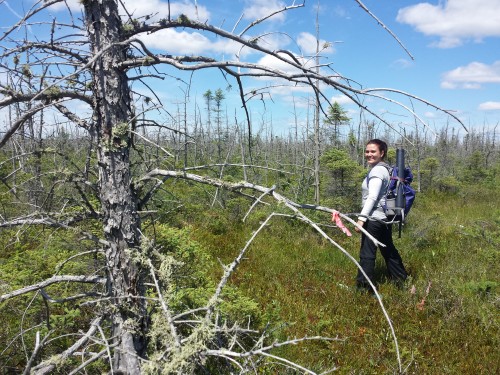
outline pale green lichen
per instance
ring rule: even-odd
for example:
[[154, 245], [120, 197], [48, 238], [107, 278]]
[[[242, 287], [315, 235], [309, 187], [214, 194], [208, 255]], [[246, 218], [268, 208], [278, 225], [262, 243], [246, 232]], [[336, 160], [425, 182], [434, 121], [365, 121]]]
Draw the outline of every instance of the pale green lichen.
[[23, 75], [28, 78], [32, 78], [33, 76], [32, 72], [31, 71], [30, 66], [28, 64], [24, 64], [21, 70]]
[[125, 122], [121, 123], [119, 123], [115, 125], [112, 129], [112, 145], [109, 146], [116, 148], [115, 149], [123, 148], [127, 146], [128, 145], [129, 135], [130, 133], [129, 124]]
[[187, 16], [183, 14], [180, 14], [178, 18], [178, 22], [181, 24], [185, 24], [186, 25], [191, 23], [191, 22]]
[[165, 356], [165, 350], [160, 350], [154, 353], [150, 356], [150, 360], [142, 369], [144, 374], [176, 374], [181, 373], [186, 374], [190, 374], [194, 373], [196, 366], [196, 359], [203, 351], [207, 349], [207, 343], [215, 337], [215, 332], [207, 322], [197, 327], [183, 343], [182, 348], [176, 348], [173, 339], [167, 332], [169, 332], [167, 322], [161, 316], [157, 316], [153, 321], [150, 337], [159, 340], [163, 347], [172, 348], [169, 352], [169, 356]]

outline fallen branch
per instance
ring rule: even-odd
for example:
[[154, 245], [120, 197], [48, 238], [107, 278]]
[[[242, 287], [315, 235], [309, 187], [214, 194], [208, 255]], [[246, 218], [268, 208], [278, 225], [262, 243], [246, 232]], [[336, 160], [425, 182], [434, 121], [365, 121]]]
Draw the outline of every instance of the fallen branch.
[[[367, 232], [353, 220], [347, 216], [335, 210], [322, 206], [298, 204], [286, 198], [278, 193], [273, 189], [266, 188], [262, 186], [247, 182], [231, 183], [213, 178], [180, 172], [155, 169], [139, 180], [139, 183], [154, 178], [158, 175], [176, 177], [227, 189], [231, 191], [242, 189], [252, 189], [269, 195], [292, 210], [297, 218], [311, 226], [324, 238], [339, 250], [354, 263], [361, 273], [365, 276], [377, 299], [386, 320], [389, 326], [394, 343], [398, 364], [401, 371], [402, 366], [398, 342], [392, 322], [379, 294], [375, 286], [370, 280], [363, 269], [352, 255], [325, 233], [317, 224], [302, 213], [298, 208], [318, 210], [331, 213], [336, 212], [357, 227], [371, 239], [377, 246], [385, 246]], [[211, 317], [222, 291], [230, 276], [242, 260], [243, 256], [250, 245], [258, 234], [267, 224], [272, 217], [284, 214], [272, 213], [261, 225], [246, 244], [237, 257], [230, 265], [224, 268], [224, 274], [214, 294], [208, 304], [208, 309], [206, 315], [207, 320]]]
[[56, 367], [56, 364], [62, 362], [71, 356], [84, 345], [93, 337], [101, 323], [103, 319], [102, 317], [98, 317], [92, 321], [90, 327], [86, 333], [77, 341], [69, 348], [60, 354], [52, 357], [48, 360], [39, 364], [32, 369], [32, 373], [36, 375], [42, 375], [51, 373]]
[[58, 283], [76, 282], [81, 283], [105, 284], [106, 280], [107, 279], [99, 276], [81, 276], [64, 275], [60, 276], [54, 276], [39, 283], [28, 286], [11, 292], [0, 296], [0, 303], [8, 299], [15, 297], [45, 288], [50, 285]]

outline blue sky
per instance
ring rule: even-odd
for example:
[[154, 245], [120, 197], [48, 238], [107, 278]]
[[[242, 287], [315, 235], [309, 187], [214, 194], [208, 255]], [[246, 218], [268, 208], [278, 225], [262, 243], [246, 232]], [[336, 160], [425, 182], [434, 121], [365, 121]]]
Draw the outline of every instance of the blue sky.
[[[365, 0], [363, 4], [396, 35], [411, 55], [354, 0], [320, 0], [319, 33], [321, 41], [329, 46], [321, 55], [321, 62], [330, 64], [332, 70], [351, 80], [359, 88], [390, 88], [412, 93], [454, 113], [470, 128], [492, 128], [500, 122], [500, 0], [463, 0], [431, 1], [397, 0], [387, 1]], [[283, 7], [293, 5], [293, 0], [172, 0], [169, 7], [174, 16], [181, 13], [229, 30], [236, 29], [239, 33], [253, 20]], [[314, 54], [315, 46], [317, 1], [308, 0], [304, 7], [281, 13], [248, 31], [247, 37], [265, 34], [258, 42], [271, 49], [285, 48], [306, 59]], [[245, 60], [283, 68], [276, 60], [267, 58], [209, 35], [185, 29], [165, 31], [142, 38], [153, 50], [173, 54], [204, 55], [234, 59], [237, 52]], [[273, 87], [270, 91], [273, 101], [263, 105], [258, 100], [251, 105], [252, 118], [264, 118], [280, 131], [285, 132], [294, 121], [294, 108], [303, 122], [307, 114], [312, 92], [299, 88]], [[365, 103], [369, 108], [395, 126], [409, 126], [415, 122], [414, 117], [404, 110], [388, 101], [369, 99]], [[435, 130], [446, 124], [461, 128], [452, 118], [416, 101], [409, 101], [399, 94], [387, 94], [388, 98], [414, 107], [419, 117]], [[219, 73], [195, 73], [190, 98], [197, 98], [200, 107], [201, 95], [208, 89], [226, 88], [227, 84]], [[165, 16], [168, 9], [166, 0], [125, 0], [128, 10], [136, 16], [156, 12], [158, 18]], [[165, 107], [171, 106], [180, 100], [185, 88], [179, 81], [167, 79], [155, 86], [155, 92], [163, 98]], [[16, 20], [21, 11], [21, 6], [28, 7], [32, 0], [0, 0], [1, 21], [4, 25]], [[359, 120], [359, 108], [338, 92], [325, 88], [328, 97], [340, 103], [355, 121]], [[227, 109], [239, 108], [234, 81], [233, 90], [225, 91]], [[275, 83], [247, 79], [246, 84], [248, 88]], [[51, 9], [52, 16], [62, 17], [64, 7]], [[68, 0], [68, 4], [76, 11], [79, 6], [77, 0]]]

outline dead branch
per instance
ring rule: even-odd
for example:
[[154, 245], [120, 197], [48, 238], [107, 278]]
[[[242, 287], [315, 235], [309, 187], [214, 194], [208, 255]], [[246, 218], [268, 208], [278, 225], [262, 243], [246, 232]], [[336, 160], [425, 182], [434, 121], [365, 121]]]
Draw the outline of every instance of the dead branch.
[[[330, 338], [318, 336], [310, 337], [306, 337], [279, 342], [274, 342], [273, 344], [259, 348], [252, 348], [250, 351], [238, 352], [225, 349], [213, 350], [207, 350], [203, 353], [208, 356], [223, 356], [227, 358], [240, 358], [238, 359], [256, 357], [261, 355], [272, 358], [286, 365], [295, 370], [301, 371], [305, 373], [315, 375], [316, 373], [294, 362], [288, 360], [282, 357], [276, 356], [269, 353], [272, 349], [284, 346], [295, 345], [307, 341], [319, 340], [324, 341], [344, 341], [337, 338]], [[243, 368], [243, 366], [236, 362], [238, 367]]]
[[102, 294], [96, 293], [83, 293], [75, 295], [68, 297], [56, 299], [52, 298], [43, 288], [39, 290], [43, 298], [48, 302], [60, 304], [85, 298], [92, 297], [98, 297], [102, 296]]
[[37, 375], [42, 375], [51, 373], [55, 369], [58, 362], [63, 361], [71, 356], [82, 347], [88, 343], [95, 334], [103, 320], [103, 317], [96, 317], [91, 323], [89, 328], [87, 332], [69, 348], [62, 353], [53, 357], [48, 360], [41, 363], [33, 368], [33, 373]]
[[390, 34], [398, 43], [413, 61], [415, 59], [412, 55], [399, 39], [382, 21], [376, 16], [359, 0], [355, 0], [363, 10], [369, 14], [372, 18], [376, 20], [378, 24]]
[[38, 331], [37, 330], [36, 337], [35, 347], [32, 353], [24, 370], [23, 375], [27, 375], [30, 374], [30, 373], [32, 366], [38, 355], [43, 348], [47, 341], [50, 336], [51, 331], [45, 335], [41, 341], [40, 340], [40, 332]]
[[[282, 203], [293, 211], [297, 218], [311, 226], [324, 238], [343, 253], [363, 274], [368, 281], [378, 301], [385, 318], [388, 323], [395, 345], [396, 354], [399, 368], [402, 367], [397, 337], [391, 320], [387, 312], [380, 296], [375, 286], [369, 279], [362, 268], [353, 256], [323, 231], [319, 225], [300, 212], [298, 208], [316, 209], [322, 211], [331, 212], [338, 211], [324, 207], [312, 205], [301, 205], [291, 201], [278, 193], [273, 189], [267, 189], [261, 186], [247, 182], [233, 183], [229, 183], [218, 179], [212, 178], [180, 172], [166, 171], [157, 169], [152, 171], [138, 181], [141, 182], [157, 175], [177, 177], [194, 181], [201, 183], [223, 188], [232, 191], [244, 188], [250, 189], [266, 193], [275, 198], [278, 202]], [[206, 315], [206, 320], [210, 319], [223, 288], [227, 282], [230, 276], [238, 266], [244, 254], [257, 235], [265, 226], [272, 217], [277, 214], [272, 213], [253, 235], [241, 251], [236, 259], [228, 266], [224, 268], [224, 274], [220, 281], [216, 291], [208, 303], [208, 309]], [[351, 219], [348, 216], [338, 213], [344, 218], [349, 221], [357, 227], [378, 246], [386, 246], [377, 240]]]
[[[175, 171], [170, 171], [158, 169], [154, 169], [138, 180], [139, 185], [144, 182], [153, 179], [157, 176], [174, 177], [194, 181], [200, 183], [223, 188], [230, 191], [238, 191], [241, 189], [245, 189], [254, 190], [263, 193], [265, 193], [270, 189], [265, 187], [244, 181], [236, 183], [227, 182], [216, 178]], [[273, 191], [271, 196], [279, 202], [281, 202], [293, 208], [294, 212], [298, 208], [308, 209], [332, 213], [337, 210], [321, 206], [308, 204], [299, 204], [288, 199]], [[363, 233], [374, 242], [377, 246], [385, 246], [367, 232], [348, 216], [339, 212], [340, 216], [355, 226], [359, 227]]]
[[[463, 122], [450, 110], [445, 110], [423, 98], [419, 97], [407, 92], [390, 88], [369, 88], [360, 91], [364, 93], [379, 92], [377, 91], [384, 92], [392, 92], [414, 99], [431, 107], [448, 115], [453, 118], [463, 127], [466, 132], [469, 132], [467, 128]], [[375, 96], [387, 101], [391, 101], [384, 96]], [[405, 107], [411, 114], [415, 115], [413, 111], [406, 107]]]
[[25, 294], [45, 288], [50, 285], [58, 283], [67, 283], [71, 282], [80, 283], [105, 284], [106, 280], [105, 278], [98, 276], [87, 276], [83, 275], [79, 276], [69, 275], [62, 275], [60, 276], [54, 276], [41, 282], [16, 290], [0, 296], [0, 303], [5, 301], [5, 300]]
[[155, 273], [155, 269], [150, 259], [147, 260], [150, 270], [150, 274], [153, 279], [156, 291], [158, 294], [158, 298], [169, 325], [171, 334], [174, 340], [174, 344], [177, 350], [180, 350], [181, 344], [180, 338], [177, 332], [172, 315], [164, 299]]
[[40, 7], [36, 8], [36, 6], [43, 2], [39, 0], [32, 6], [30, 10], [25, 13], [24, 17], [9, 29], [5, 32], [3, 34], [0, 38], [0, 42], [4, 40], [8, 35], [16, 29], [20, 27], [29, 19], [38, 13], [51, 6], [65, 0], [56, 0], [44, 1], [42, 5]]
[[289, 10], [298, 8], [306, 6], [305, 5], [305, 1], [303, 1], [302, 4], [297, 5], [293, 4], [290, 6], [286, 6], [271, 13], [261, 18], [254, 21], [245, 28], [239, 35], [241, 37], [250, 29], [255, 26], [276, 15], [277, 14], [282, 13]]
[[285, 174], [289, 174], [293, 175], [294, 173], [283, 170], [260, 165], [250, 164], [227, 163], [216, 163], [214, 164], [210, 164], [183, 168], [183, 170], [187, 171], [191, 170], [208, 169], [216, 167], [234, 167], [249, 168], [262, 169], [266, 170], [273, 171]]

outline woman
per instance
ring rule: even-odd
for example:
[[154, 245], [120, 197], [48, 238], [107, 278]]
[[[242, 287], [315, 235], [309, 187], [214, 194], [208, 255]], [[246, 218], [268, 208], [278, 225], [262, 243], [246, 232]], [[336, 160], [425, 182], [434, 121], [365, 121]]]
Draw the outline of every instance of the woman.
[[[392, 241], [392, 228], [391, 224], [386, 223], [387, 218], [384, 212], [385, 196], [390, 181], [390, 177], [387, 164], [383, 162], [387, 153], [387, 145], [384, 141], [377, 139], [372, 139], [367, 143], [365, 151], [365, 157], [370, 169], [368, 174], [362, 184], [362, 209], [357, 222], [364, 229], [379, 241], [387, 246], [385, 247], [381, 246], [380, 251], [386, 262], [389, 277], [395, 281], [402, 283], [408, 276], [400, 256]], [[376, 254], [377, 246], [364, 234], [362, 234], [360, 253], [360, 264], [363, 270], [373, 283]], [[358, 269], [357, 282], [358, 289], [366, 290], [370, 289], [368, 282], [362, 273]], [[356, 231], [361, 231], [357, 227]]]

